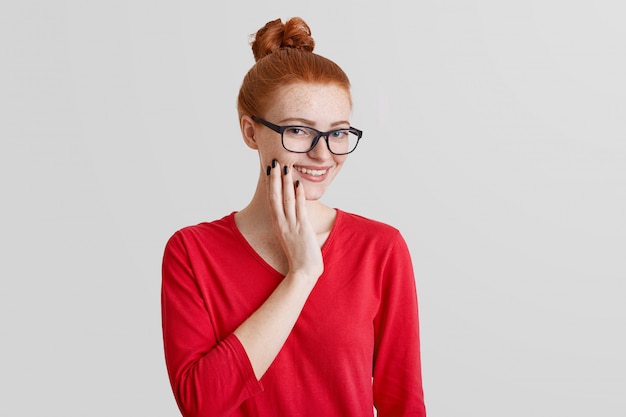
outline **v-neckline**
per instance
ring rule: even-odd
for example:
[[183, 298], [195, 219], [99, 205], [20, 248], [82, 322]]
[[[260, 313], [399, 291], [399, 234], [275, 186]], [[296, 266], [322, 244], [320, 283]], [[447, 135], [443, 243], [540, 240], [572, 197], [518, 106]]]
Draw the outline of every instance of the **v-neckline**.
[[[281, 279], [286, 275], [279, 271], [263, 258], [250, 243], [236, 224], [235, 217], [238, 211], [233, 211], [228, 217], [229, 224], [233, 232], [253, 258], [254, 258], [266, 269], [278, 278]], [[335, 207], [336, 216], [327, 237], [321, 247], [322, 255], [325, 258], [331, 246], [336, 231], [342, 220], [343, 216], [343, 212]]]

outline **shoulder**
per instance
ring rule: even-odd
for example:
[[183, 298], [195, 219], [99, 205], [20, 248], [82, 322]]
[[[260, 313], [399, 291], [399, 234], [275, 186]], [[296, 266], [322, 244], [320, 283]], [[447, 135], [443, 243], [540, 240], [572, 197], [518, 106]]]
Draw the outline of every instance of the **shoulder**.
[[361, 215], [344, 211], [337, 210], [340, 223], [343, 228], [357, 232], [362, 235], [365, 235], [369, 237], [378, 236], [387, 238], [400, 235], [400, 231], [396, 227], [384, 222], [377, 220], [365, 217]]
[[389, 250], [393, 250], [398, 246], [406, 246], [405, 241], [399, 229], [394, 226], [384, 222], [353, 213], [338, 210], [338, 216], [336, 226], [336, 232], [333, 238], [350, 247], [354, 247], [376, 249], [385, 252]]
[[329, 237], [330, 243], [328, 247], [339, 259], [357, 259], [362, 268], [379, 271], [383, 268], [401, 265], [405, 267], [410, 267], [410, 252], [406, 242], [399, 229], [387, 223], [360, 215], [338, 210], [338, 215], [335, 233]]
[[226, 236], [233, 236], [233, 230], [232, 225], [234, 221], [233, 218], [234, 213], [231, 213], [221, 218], [216, 220], [185, 226], [175, 231], [169, 238], [165, 247], [178, 246], [196, 246], [200, 245], [204, 246], [213, 242], [223, 241]]

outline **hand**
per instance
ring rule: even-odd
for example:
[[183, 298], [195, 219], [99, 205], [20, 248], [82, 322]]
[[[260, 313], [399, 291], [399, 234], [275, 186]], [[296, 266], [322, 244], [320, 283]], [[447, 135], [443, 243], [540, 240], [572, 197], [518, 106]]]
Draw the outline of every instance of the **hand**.
[[275, 159], [268, 169], [269, 179], [268, 183], [270, 208], [274, 229], [287, 258], [289, 267], [289, 274], [296, 276], [300, 274], [315, 280], [322, 274], [324, 267], [320, 246], [315, 232], [309, 220], [306, 205], [304, 186], [298, 182], [294, 184], [290, 166], [281, 166]]

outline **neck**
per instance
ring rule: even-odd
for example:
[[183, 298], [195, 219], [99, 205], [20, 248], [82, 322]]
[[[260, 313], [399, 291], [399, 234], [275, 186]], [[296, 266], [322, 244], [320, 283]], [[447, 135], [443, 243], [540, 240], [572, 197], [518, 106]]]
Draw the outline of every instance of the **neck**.
[[[254, 194], [250, 202], [241, 210], [235, 216], [239, 228], [247, 231], [264, 232], [273, 233], [273, 229], [267, 187], [265, 179], [260, 177]], [[306, 204], [309, 219], [315, 230], [321, 233], [328, 230], [329, 216], [334, 220], [335, 210], [316, 200], [308, 200]]]

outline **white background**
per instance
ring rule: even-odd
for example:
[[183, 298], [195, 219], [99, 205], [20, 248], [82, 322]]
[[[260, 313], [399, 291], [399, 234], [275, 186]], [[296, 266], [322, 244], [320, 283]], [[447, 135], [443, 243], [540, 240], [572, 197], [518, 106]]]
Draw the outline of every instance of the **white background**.
[[626, 416], [626, 257], [626, 28], [620, 0], [462, 1], [309, 2], [299, 7], [296, 2], [36, 1], [20, 0], [0, 4], [0, 333], [0, 416], [179, 416], [165, 372], [160, 331], [160, 262], [165, 241], [177, 228], [220, 217], [244, 206], [252, 195], [258, 170], [257, 156], [242, 144], [234, 103], [242, 77], [253, 63], [247, 37], [269, 20], [300, 15], [310, 24], [319, 52], [340, 64], [352, 79], [355, 105], [352, 123], [366, 134], [325, 199], [325, 203], [390, 223], [402, 231], [413, 254], [421, 309], [424, 387], [430, 417]]

